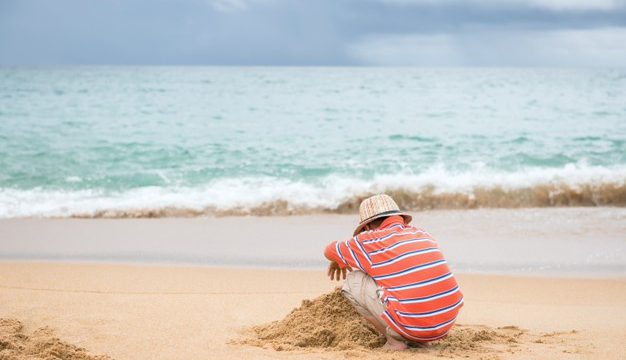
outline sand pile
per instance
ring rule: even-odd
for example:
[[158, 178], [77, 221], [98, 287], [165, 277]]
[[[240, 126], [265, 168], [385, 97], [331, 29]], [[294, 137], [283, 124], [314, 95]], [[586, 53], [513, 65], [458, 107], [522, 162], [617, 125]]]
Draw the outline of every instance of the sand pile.
[[25, 335], [22, 331], [22, 325], [20, 321], [13, 319], [0, 319], [0, 360], [104, 360], [110, 360], [109, 356], [93, 356], [87, 355], [85, 349], [79, 348], [63, 341], [53, 336], [53, 331], [47, 327], [41, 328], [37, 330], [30, 335]]
[[[301, 306], [291, 311], [284, 319], [264, 325], [252, 327], [248, 337], [236, 342], [250, 345], [271, 348], [278, 351], [304, 349], [351, 350], [368, 351], [381, 347], [386, 340], [355, 311], [351, 304], [341, 294], [340, 289], [336, 288], [334, 292], [324, 295], [312, 300], [304, 300]], [[529, 346], [546, 343], [551, 334], [534, 334], [514, 326], [508, 326], [497, 328], [481, 325], [467, 325], [457, 324], [445, 339], [436, 341], [425, 347], [413, 347], [408, 353], [417, 352], [435, 357], [461, 357], [474, 356], [486, 359], [498, 359], [500, 353], [516, 353], [530, 350]]]
[[252, 328], [255, 338], [243, 341], [247, 344], [261, 346], [269, 343], [275, 350], [289, 350], [297, 348], [322, 348], [351, 349], [356, 347], [365, 348], [374, 348], [384, 345], [385, 339], [359, 315], [345, 297], [341, 295], [340, 288], [336, 288], [334, 292], [323, 295], [313, 300], [303, 300], [301, 306], [293, 310], [282, 320], [265, 325], [257, 326]]

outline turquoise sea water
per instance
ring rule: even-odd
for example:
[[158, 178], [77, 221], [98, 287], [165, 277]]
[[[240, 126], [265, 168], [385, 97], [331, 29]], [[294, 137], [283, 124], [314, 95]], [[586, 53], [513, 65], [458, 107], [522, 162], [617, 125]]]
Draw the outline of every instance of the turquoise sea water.
[[0, 217], [49, 216], [159, 216], [209, 214], [276, 214], [353, 211], [360, 198], [376, 192], [389, 192], [407, 209], [587, 205], [626, 206], [626, 70], [520, 69], [303, 68], [203, 67], [78, 67], [38, 68], [0, 67]]

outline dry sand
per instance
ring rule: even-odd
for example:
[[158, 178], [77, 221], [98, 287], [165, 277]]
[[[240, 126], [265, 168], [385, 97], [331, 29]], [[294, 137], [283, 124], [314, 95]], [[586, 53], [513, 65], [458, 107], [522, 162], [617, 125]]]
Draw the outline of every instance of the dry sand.
[[[491, 359], [601, 359], [614, 360], [626, 358], [626, 278], [607, 279], [534, 278], [459, 274], [458, 279], [467, 299], [457, 324], [448, 339], [426, 348], [414, 348], [404, 353], [394, 353], [375, 348], [367, 341], [349, 347], [347, 340], [358, 322], [348, 319], [334, 328], [314, 317], [306, 310], [325, 311], [322, 304], [342, 301], [331, 293], [336, 285], [325, 278], [324, 271], [215, 268], [106, 264], [44, 263], [0, 262], [0, 318], [20, 320], [24, 328], [16, 331], [17, 323], [10, 320], [8, 333], [37, 340], [42, 333], [41, 327], [48, 326], [44, 337], [57, 337], [70, 344], [87, 349], [89, 354], [106, 355], [118, 360], [271, 359], [335, 359], [339, 358], [388, 359], [420, 358], [425, 359], [456, 358]], [[305, 325], [297, 320], [281, 335], [263, 338], [263, 329], [270, 331], [278, 329], [297, 311], [327, 338], [345, 336], [341, 341], [304, 341], [315, 346], [300, 347], [295, 339], [306, 339], [307, 335], [297, 332]], [[375, 341], [375, 336], [360, 329], [361, 333]], [[324, 301], [315, 298], [324, 295], [331, 298]]]
[[86, 353], [85, 349], [69, 344], [59, 339], [54, 336], [54, 330], [47, 327], [43, 327], [35, 331], [29, 335], [23, 333], [23, 327], [20, 321], [13, 319], [0, 319], [0, 360], [18, 360], [22, 359], [37, 360], [61, 359], [68, 360], [107, 360], [111, 358], [104, 356], [91, 356]]
[[[303, 300], [301, 306], [293, 310], [283, 319], [267, 324], [250, 327], [246, 337], [231, 341], [232, 344], [240, 344], [251, 345], [279, 351], [291, 351], [306, 348], [314, 349], [319, 348], [333, 350], [355, 350], [345, 354], [363, 353], [365, 356], [373, 354], [372, 350], [380, 348], [385, 342], [385, 338], [363, 319], [342, 295], [339, 286], [332, 292], [321, 296], [313, 300]], [[526, 352], [530, 345], [541, 344], [557, 345], [569, 335], [576, 335], [579, 331], [544, 333], [535, 334], [515, 326], [506, 326], [494, 328], [484, 325], [464, 325], [458, 324], [446, 338], [429, 344], [409, 343], [410, 348], [402, 357], [414, 354], [448, 357], [463, 357], [480, 358], [488, 355], [493, 358], [504, 352], [514, 354], [520, 350], [521, 345]], [[569, 346], [562, 346], [563, 350], [568, 350]]]

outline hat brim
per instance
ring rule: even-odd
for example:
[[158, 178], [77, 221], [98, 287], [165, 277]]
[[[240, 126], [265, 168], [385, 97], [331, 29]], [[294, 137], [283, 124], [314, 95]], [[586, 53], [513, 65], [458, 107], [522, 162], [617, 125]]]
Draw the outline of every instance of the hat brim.
[[393, 211], [391, 212], [386, 212], [378, 214], [361, 222], [355, 230], [353, 234], [354, 237], [363, 231], [362, 228], [373, 221], [382, 217], [397, 216], [401, 216], [404, 218], [405, 224], [409, 224], [412, 220], [412, 216], [408, 214], [398, 211]]

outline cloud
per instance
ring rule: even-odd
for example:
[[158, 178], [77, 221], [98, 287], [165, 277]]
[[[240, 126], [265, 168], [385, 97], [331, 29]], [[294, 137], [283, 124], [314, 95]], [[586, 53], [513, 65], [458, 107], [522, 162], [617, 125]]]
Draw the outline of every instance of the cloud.
[[[88, 65], [344, 65], [383, 64], [448, 66], [455, 65], [533, 65], [546, 58], [546, 66], [557, 64], [579, 64], [592, 59], [597, 59], [596, 67], [615, 63], [622, 55], [621, 33], [610, 29], [626, 28], [626, 0], [304, 0], [59, 0], [53, 2], [38, 0], [0, 0], [0, 64], [15, 65], [81, 64]], [[609, 11], [597, 10], [611, 6], [619, 7]], [[546, 7], [570, 9], [562, 11], [551, 10]], [[573, 10], [587, 7], [595, 10]]]
[[558, 11], [606, 11], [615, 9], [626, 6], [626, 0], [376, 0], [386, 3], [408, 6], [413, 5], [423, 5], [434, 6], [468, 4], [477, 6], [494, 7], [502, 7], [511, 6], [540, 8]]
[[246, 1], [242, 0], [206, 0], [215, 10], [222, 12], [230, 12], [246, 10], [248, 9], [248, 5]]
[[262, 3], [268, 3], [273, 0], [206, 0], [214, 9], [220, 12], [233, 12], [244, 11], [248, 10], [253, 4]]
[[462, 63], [462, 57], [455, 45], [455, 38], [451, 35], [380, 35], [366, 37], [354, 44], [348, 46], [347, 51], [349, 55], [359, 62], [368, 65], [399, 66], [409, 66], [413, 65], [424, 66], [460, 66]]
[[606, 11], [616, 9], [620, 7], [623, 7], [625, 2], [622, 0], [525, 0], [527, 1], [519, 0], [511, 0], [509, 1], [526, 3], [530, 6], [562, 11], [567, 10], [579, 11], [592, 10]]
[[626, 28], [600, 28], [596, 29], [508, 31], [490, 31], [482, 29], [451, 34], [423, 35], [419, 34], [407, 35], [383, 35], [367, 36], [347, 47], [347, 53], [358, 62], [369, 65], [400, 66], [542, 66], [565, 67], [623, 67], [626, 61]]

